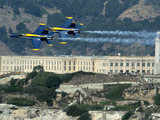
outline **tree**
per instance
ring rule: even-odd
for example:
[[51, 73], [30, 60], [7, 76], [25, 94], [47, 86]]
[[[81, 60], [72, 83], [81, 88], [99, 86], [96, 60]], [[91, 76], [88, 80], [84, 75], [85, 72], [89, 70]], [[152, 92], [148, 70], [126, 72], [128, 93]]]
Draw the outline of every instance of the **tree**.
[[33, 72], [44, 72], [44, 70], [43, 66], [39, 65], [37, 67], [36, 65], [33, 69]]

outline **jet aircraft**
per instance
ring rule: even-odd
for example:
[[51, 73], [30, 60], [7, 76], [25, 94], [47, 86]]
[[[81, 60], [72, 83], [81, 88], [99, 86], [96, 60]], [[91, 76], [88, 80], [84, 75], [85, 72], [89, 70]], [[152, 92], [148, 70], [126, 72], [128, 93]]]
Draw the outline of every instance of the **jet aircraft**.
[[47, 29], [56, 33], [58, 33], [60, 38], [71, 37], [69, 36], [74, 37], [75, 37], [79, 36], [80, 32], [80, 28], [82, 28], [83, 24], [82, 23], [78, 24], [77, 24], [73, 21], [73, 17], [67, 17], [66, 16], [67, 20], [63, 25], [54, 27], [50, 27]]
[[32, 50], [36, 51], [40, 50], [40, 46], [42, 41], [45, 41], [48, 45], [49, 46], [54, 46], [51, 44], [51, 40], [53, 39], [54, 32], [50, 31], [47, 30], [47, 28], [46, 24], [42, 24], [42, 22], [39, 27], [32, 33], [18, 34], [20, 35], [14, 34], [13, 34], [9, 37], [18, 38], [23, 38], [32, 39], [33, 48]]
[[[74, 21], [73, 23], [73, 18], [71, 17], [67, 17], [66, 16], [67, 20], [62, 26], [50, 27], [49, 28], [46, 24], [42, 24], [41, 22], [40, 26], [34, 31], [36, 32], [31, 33], [27, 33], [18, 35], [16, 34], [12, 34], [11, 37], [16, 38], [23, 38], [32, 39], [32, 43], [34, 48], [32, 50], [36, 51], [40, 50], [40, 46], [42, 41], [43, 41], [47, 42], [48, 46], [54, 46], [51, 44], [51, 40], [53, 40], [55, 36], [54, 37], [54, 33], [58, 33], [60, 38], [64, 38], [72, 36], [76, 37], [78, 36], [80, 32], [80, 27], [81, 29], [83, 25], [82, 23], [78, 24], [77, 25]], [[60, 44], [66, 44], [67, 42], [62, 41], [60, 42], [58, 43]]]

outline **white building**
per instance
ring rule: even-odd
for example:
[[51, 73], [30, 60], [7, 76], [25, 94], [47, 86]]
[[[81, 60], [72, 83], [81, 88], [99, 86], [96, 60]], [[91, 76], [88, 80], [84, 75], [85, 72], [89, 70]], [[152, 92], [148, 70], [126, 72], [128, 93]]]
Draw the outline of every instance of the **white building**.
[[150, 56], [139, 56], [141, 57], [135, 56], [128, 56], [130, 57], [124, 56], [102, 56], [104, 57], [98, 56], [60, 56], [56, 57], [40, 56], [0, 56], [0, 74], [4, 74], [12, 72], [26, 72], [24, 73], [32, 72], [34, 66], [41, 65], [43, 66], [45, 71], [59, 73], [70, 73], [74, 72], [79, 71], [91, 72], [109, 74], [126, 73], [136, 73], [153, 74], [154, 72], [154, 57]]

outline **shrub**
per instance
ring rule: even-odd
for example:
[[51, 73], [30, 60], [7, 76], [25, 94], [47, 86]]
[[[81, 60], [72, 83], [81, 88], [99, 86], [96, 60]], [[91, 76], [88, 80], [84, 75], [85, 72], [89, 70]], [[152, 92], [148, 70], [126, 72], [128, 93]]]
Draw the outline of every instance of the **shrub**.
[[86, 112], [88, 112], [86, 109], [86, 108], [81, 107], [77, 105], [73, 105], [69, 107], [66, 111], [67, 115], [72, 116], [79, 116]]
[[123, 105], [117, 106], [114, 108], [113, 109], [113, 110], [120, 111], [136, 111], [134, 110], [140, 106], [140, 102], [137, 103], [128, 105]]
[[7, 93], [22, 92], [23, 92], [23, 88], [16, 86], [7, 86], [2, 89]]
[[154, 102], [156, 105], [160, 105], [160, 94], [156, 94], [158, 95], [154, 96]]
[[85, 114], [90, 110], [102, 110], [103, 108], [103, 106], [99, 105], [94, 105], [80, 104], [81, 105], [76, 104], [78, 105], [73, 105], [67, 108], [66, 111], [67, 115], [72, 116], [78, 116], [85, 117], [86, 115]]
[[33, 106], [35, 103], [35, 101], [24, 98], [10, 98], [7, 102], [7, 104], [13, 104], [19, 106]]
[[131, 116], [132, 114], [133, 116], [133, 112], [130, 111], [126, 113], [122, 118], [122, 120], [128, 120]]
[[123, 99], [122, 94], [125, 89], [131, 86], [129, 85], [113, 85], [115, 86], [111, 86], [111, 88], [107, 91], [109, 92], [105, 94], [105, 97], [112, 100], [119, 100]]

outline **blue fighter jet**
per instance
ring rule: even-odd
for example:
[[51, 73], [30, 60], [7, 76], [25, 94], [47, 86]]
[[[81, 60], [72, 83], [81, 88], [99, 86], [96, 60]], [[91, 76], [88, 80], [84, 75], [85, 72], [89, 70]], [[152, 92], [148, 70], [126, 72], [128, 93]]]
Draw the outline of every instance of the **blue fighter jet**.
[[20, 35], [14, 34], [13, 34], [9, 37], [16, 38], [23, 38], [32, 39], [33, 48], [32, 50], [36, 51], [40, 50], [40, 46], [42, 41], [45, 41], [48, 45], [49, 46], [53, 46], [51, 42], [52, 39], [53, 41], [54, 36], [54, 32], [50, 31], [48, 31], [46, 24], [42, 24], [42, 22], [39, 27], [32, 33], [18, 34]]
[[50, 27], [47, 29], [53, 32], [58, 33], [60, 38], [71, 37], [75, 37], [79, 36], [80, 32], [80, 29], [84, 26], [82, 25], [84, 24], [80, 23], [79, 24], [74, 22], [73, 19], [73, 17], [66, 17], [67, 20], [66, 21], [63, 25], [54, 27]]

